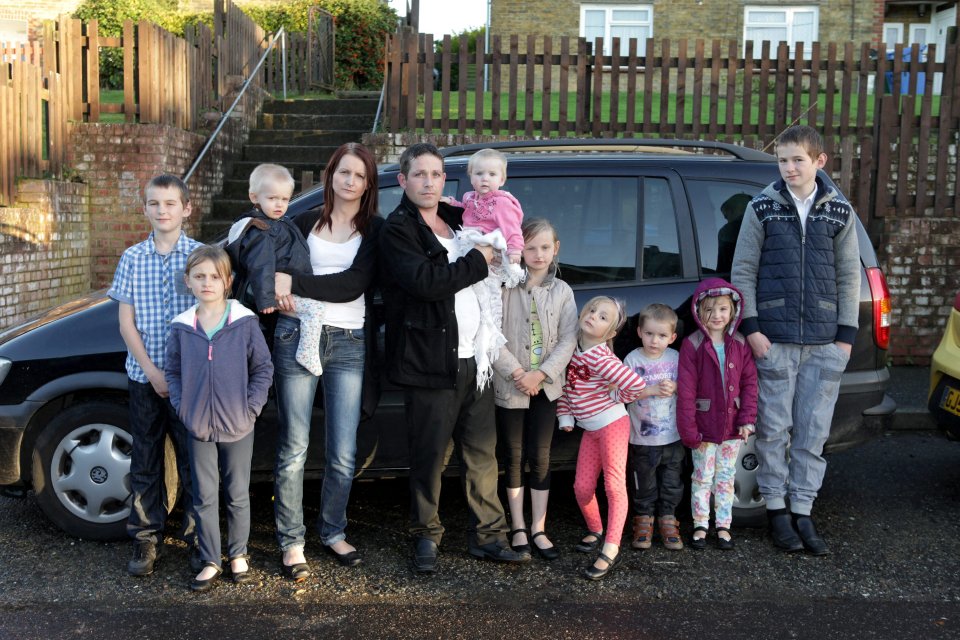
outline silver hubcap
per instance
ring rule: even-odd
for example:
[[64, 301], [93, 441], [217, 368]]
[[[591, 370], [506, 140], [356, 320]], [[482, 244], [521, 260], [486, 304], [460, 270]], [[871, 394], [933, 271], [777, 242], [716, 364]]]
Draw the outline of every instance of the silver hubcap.
[[127, 432], [117, 426], [106, 424], [92, 424], [75, 429], [62, 440], [55, 451], [51, 462], [50, 475], [52, 486], [59, 500], [68, 511], [86, 521], [99, 524], [111, 523], [126, 519], [129, 514], [130, 483], [129, 479], [132, 438]]

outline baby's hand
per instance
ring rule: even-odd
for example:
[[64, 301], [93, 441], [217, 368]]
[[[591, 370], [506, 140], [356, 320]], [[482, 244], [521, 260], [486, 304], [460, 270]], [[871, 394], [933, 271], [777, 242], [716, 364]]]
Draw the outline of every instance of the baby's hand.
[[573, 429], [573, 427], [567, 426], [563, 426], [565, 427], [560, 427], [561, 430], [565, 432], [571, 432]]
[[520, 264], [521, 260], [521, 255], [519, 254], [511, 254], [507, 257], [509, 257], [509, 262], [512, 264]]
[[450, 205], [452, 204], [453, 200], [450, 196], [440, 196], [439, 201], [444, 203]]
[[269, 307], [264, 309], [261, 309], [260, 313], [267, 314], [273, 313], [277, 310], [276, 307]]

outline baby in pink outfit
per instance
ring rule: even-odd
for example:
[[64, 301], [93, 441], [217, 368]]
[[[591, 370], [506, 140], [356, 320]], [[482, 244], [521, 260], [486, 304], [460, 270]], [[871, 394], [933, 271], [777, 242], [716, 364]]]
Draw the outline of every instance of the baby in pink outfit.
[[519, 264], [523, 245], [523, 239], [521, 230], [523, 214], [520, 204], [514, 196], [500, 189], [506, 181], [506, 157], [501, 153], [493, 149], [482, 149], [469, 158], [467, 170], [474, 190], [466, 193], [462, 202], [450, 197], [443, 197], [443, 202], [463, 208], [463, 227], [476, 229], [486, 234], [499, 229], [506, 242], [506, 251], [511, 264]]

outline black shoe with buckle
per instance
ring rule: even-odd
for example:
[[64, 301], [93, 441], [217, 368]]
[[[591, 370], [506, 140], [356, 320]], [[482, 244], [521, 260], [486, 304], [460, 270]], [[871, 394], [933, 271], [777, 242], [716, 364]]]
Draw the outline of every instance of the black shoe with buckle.
[[128, 573], [133, 576], [142, 577], [152, 574], [161, 556], [161, 550], [160, 545], [151, 541], [138, 541], [134, 542], [134, 549], [133, 556], [127, 566]]
[[829, 549], [825, 541], [817, 530], [811, 516], [806, 515], [792, 514], [793, 524], [797, 531], [802, 542], [803, 547], [812, 555], [819, 556], [826, 555], [830, 553]]
[[545, 531], [540, 531], [532, 534], [531, 541], [533, 551], [543, 559], [548, 561], [557, 560], [560, 556], [560, 551], [556, 545], [544, 548], [539, 547], [535, 542], [538, 537], [546, 537]]
[[414, 572], [422, 574], [432, 574], [436, 572], [438, 561], [438, 545], [433, 541], [427, 538], [417, 538], [414, 544], [414, 549], [412, 557], [412, 567]]
[[794, 527], [791, 515], [784, 510], [778, 510], [772, 511], [768, 511], [768, 516], [770, 533], [775, 546], [787, 552], [795, 552], [803, 550], [804, 546], [799, 535]]
[[721, 537], [720, 532], [726, 532], [728, 536], [730, 536], [729, 528], [722, 527], [718, 527], [717, 530], [718, 535], [717, 540], [717, 548], [726, 551], [733, 550], [735, 547], [732, 537]]
[[489, 559], [497, 562], [518, 564], [529, 562], [531, 558], [530, 552], [518, 552], [511, 548], [506, 543], [494, 542], [483, 545], [471, 545], [469, 548], [470, 555], [480, 559]]
[[[530, 537], [530, 531], [525, 528], [518, 528], [520, 529], [515, 529], [508, 532], [508, 536], [510, 540], [510, 545], [513, 550], [519, 553], [524, 553], [531, 554], [531, 546], [529, 541]], [[514, 545], [512, 541], [514, 536], [521, 533], [525, 534], [527, 536], [528, 542], [523, 544]]]
[[606, 568], [602, 569], [592, 565], [585, 570], [584, 575], [587, 579], [595, 581], [603, 578], [618, 565], [619, 565], [622, 559], [623, 553], [618, 549], [617, 555], [612, 559], [601, 551], [598, 555], [597, 560], [604, 560], [607, 564]]
[[[250, 556], [245, 554], [230, 558], [230, 564], [233, 583], [242, 584], [251, 581], [253, 577], [250, 571]], [[235, 571], [233, 568], [233, 563], [238, 560], [246, 561], [247, 567], [244, 571]]]
[[[583, 553], [592, 553], [599, 549], [603, 539], [603, 532], [589, 532], [584, 535], [584, 538], [573, 548], [577, 551]], [[594, 538], [592, 540], [588, 540], [591, 536]]]
[[706, 537], [707, 529], [704, 527], [698, 526], [694, 528], [694, 534], [700, 531], [704, 532], [704, 537], [698, 537], [694, 535], [691, 538], [690, 547], [693, 549], [698, 551], [706, 549], [707, 544]]

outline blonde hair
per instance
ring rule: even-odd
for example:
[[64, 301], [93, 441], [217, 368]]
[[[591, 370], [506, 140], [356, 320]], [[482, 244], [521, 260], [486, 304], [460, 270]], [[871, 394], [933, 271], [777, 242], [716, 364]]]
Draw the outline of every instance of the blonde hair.
[[[600, 304], [605, 303], [612, 305], [617, 311], [617, 317], [616, 322], [612, 323], [607, 335], [603, 339], [607, 346], [612, 349], [613, 345], [613, 340], [626, 321], [626, 314], [625, 303], [621, 300], [606, 296], [597, 296], [587, 301], [581, 310], [578, 319], [578, 326], [589, 312]], [[578, 328], [578, 343], [581, 337], [581, 332]]]
[[[726, 333], [734, 319], [735, 302], [732, 295], [725, 293], [720, 295], [703, 297], [697, 304], [697, 314], [702, 324], [707, 324], [719, 299], [722, 298], [727, 298], [731, 307], [731, 314], [730, 319], [724, 327], [723, 331]], [[704, 306], [707, 301], [714, 301], [712, 305], [708, 308]]]
[[[550, 221], [545, 218], [532, 218], [530, 219], [524, 219], [521, 230], [524, 243], [543, 232], [550, 232], [553, 238], [554, 244], [558, 243], [559, 239], [555, 228]], [[552, 261], [551, 266], [558, 270], [559, 269], [558, 256], [558, 252], [555, 252]]]
[[232, 269], [230, 259], [226, 251], [219, 247], [210, 245], [201, 245], [192, 251], [188, 257], [184, 269], [185, 278], [189, 278], [189, 275], [192, 270], [202, 263], [208, 261], [212, 262], [217, 272], [225, 283], [224, 296], [225, 299], [229, 297], [231, 291], [232, 277]]
[[494, 149], [483, 149], [473, 154], [468, 160], [467, 169], [468, 174], [472, 173], [478, 163], [491, 161], [500, 163], [504, 181], [507, 177], [507, 160], [504, 154]]
[[291, 193], [295, 187], [295, 181], [289, 170], [281, 165], [269, 163], [263, 163], [254, 168], [249, 177], [249, 192], [259, 194], [268, 182], [273, 182], [277, 184], [290, 187]]
[[638, 330], [642, 330], [643, 325], [647, 319], [657, 322], [667, 323], [671, 328], [671, 332], [675, 333], [678, 321], [678, 317], [676, 313], [672, 308], [665, 304], [659, 303], [653, 303], [644, 308], [639, 315], [638, 322]]

